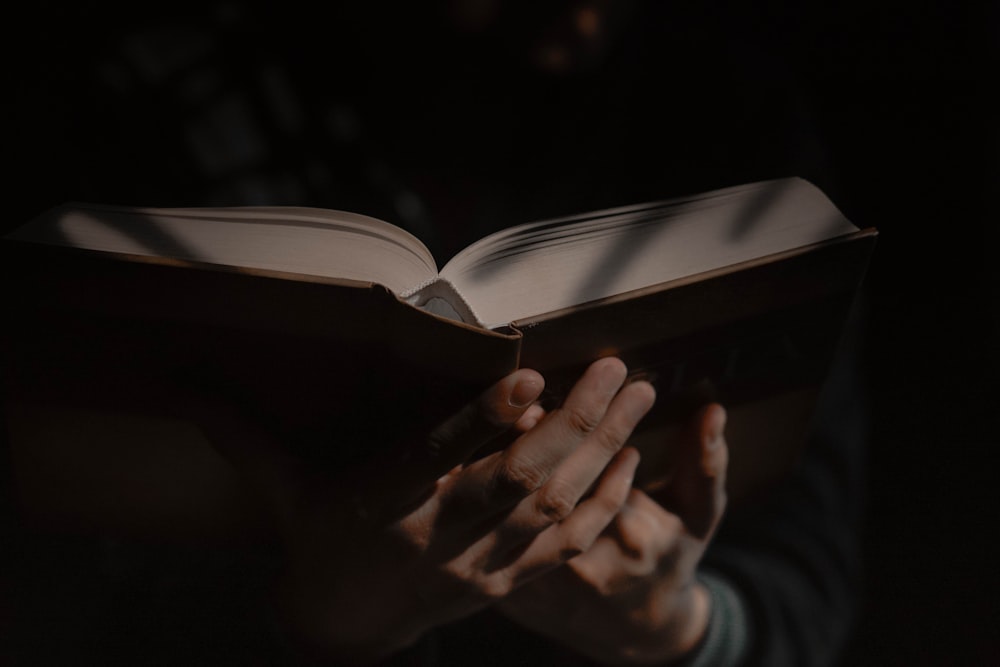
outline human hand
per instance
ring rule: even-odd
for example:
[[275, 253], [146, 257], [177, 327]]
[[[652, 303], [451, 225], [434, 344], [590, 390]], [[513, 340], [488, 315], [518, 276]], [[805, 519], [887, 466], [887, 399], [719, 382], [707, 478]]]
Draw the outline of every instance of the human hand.
[[[530, 407], [544, 386], [537, 372], [520, 369], [489, 389], [476, 401], [435, 430], [425, 441], [414, 442], [406, 466], [353, 473], [352, 480], [334, 479], [304, 469], [232, 405], [222, 403], [203, 408], [200, 421], [209, 438], [260, 492], [275, 518], [286, 552], [287, 570], [280, 584], [279, 603], [296, 644], [313, 656], [360, 663], [373, 661], [407, 646], [432, 627], [455, 620], [503, 598], [520, 585], [588, 550], [625, 503], [638, 457], [633, 451], [619, 452], [632, 430], [653, 404], [654, 390], [644, 382], [625, 384], [626, 369], [620, 360], [608, 357], [592, 364], [573, 388], [562, 407], [546, 415], [535, 427], [540, 409]], [[516, 423], [524, 432], [508, 446], [470, 463], [471, 454]]]
[[725, 476], [728, 454], [724, 438], [725, 410], [715, 403], [701, 410], [688, 426], [671, 480], [651, 496], [634, 488], [616, 518], [588, 550], [561, 566], [521, 587], [500, 602], [499, 608], [516, 622], [596, 660], [610, 664], [653, 664], [677, 659], [693, 649], [706, 631], [710, 611], [708, 592], [695, 580], [696, 569], [725, 508]]

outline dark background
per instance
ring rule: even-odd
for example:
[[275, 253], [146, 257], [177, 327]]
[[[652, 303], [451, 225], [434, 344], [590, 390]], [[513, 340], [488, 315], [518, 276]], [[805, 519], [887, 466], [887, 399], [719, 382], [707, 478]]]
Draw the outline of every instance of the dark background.
[[[209, 3], [194, 13], [178, 9], [107, 11], [41, 2], [10, 27], [4, 62], [14, 81], [4, 96], [5, 230], [54, 204], [71, 199], [150, 205], [253, 203], [308, 204], [353, 210], [389, 220], [417, 232], [442, 259], [489, 230], [541, 217], [700, 191], [761, 178], [797, 174], [816, 180], [856, 225], [879, 227], [880, 239], [863, 295], [866, 390], [871, 421], [864, 614], [844, 665], [984, 664], [999, 654], [995, 477], [998, 334], [997, 206], [999, 109], [988, 93], [996, 86], [1000, 14], [994, 5], [934, 3], [763, 3], [690, 8], [688, 3], [621, 3], [603, 39], [590, 44], [567, 38], [566, 9], [507, 9], [494, 16], [487, 1], [464, 13], [448, 2], [407, 9], [386, 3], [332, 7], [320, 16], [293, 2], [275, 9], [235, 2]], [[566, 59], [535, 45], [568, 44]]]

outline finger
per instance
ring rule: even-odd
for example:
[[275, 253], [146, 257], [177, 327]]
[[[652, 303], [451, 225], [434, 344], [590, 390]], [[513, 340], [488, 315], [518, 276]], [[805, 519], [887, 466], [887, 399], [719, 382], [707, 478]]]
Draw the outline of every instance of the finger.
[[607, 595], [612, 595], [630, 586], [636, 578], [646, 578], [659, 572], [676, 560], [685, 535], [683, 524], [677, 516], [668, 512], [641, 490], [633, 488], [615, 518], [590, 549], [570, 561], [568, 565], [579, 577]]
[[570, 515], [580, 500], [600, 476], [612, 459], [623, 447], [634, 429], [652, 406], [655, 399], [655, 390], [647, 382], [636, 382], [626, 386], [617, 394], [597, 428], [569, 455], [540, 489], [521, 501], [499, 529], [504, 539], [516, 544], [530, 538], [552, 524], [561, 521]]
[[468, 521], [477, 522], [507, 510], [540, 488], [555, 470], [600, 424], [626, 376], [625, 365], [619, 359], [607, 358], [593, 363], [569, 393], [563, 407], [550, 413], [541, 423], [517, 439], [510, 447], [471, 464], [456, 478], [445, 499], [447, 510], [441, 515], [457, 525]]
[[629, 494], [640, 456], [635, 448], [624, 448], [601, 475], [593, 494], [579, 504], [570, 515], [561, 522], [550, 526], [533, 540], [526, 549], [513, 551], [517, 558], [507, 566], [508, 576], [518, 585], [583, 554], [591, 548], [623, 507]]
[[520, 369], [502, 379], [431, 432], [424, 442], [417, 443], [387, 474], [383, 471], [379, 488], [392, 491], [385, 499], [392, 505], [404, 504], [432, 489], [440, 477], [466, 461], [477, 451], [499, 435], [512, 428], [525, 413], [531, 409], [544, 387], [544, 380], [540, 374], [531, 369]]
[[711, 404], [701, 410], [695, 417], [690, 430], [691, 436], [683, 440], [684, 449], [679, 455], [673, 480], [658, 497], [665, 507], [679, 516], [689, 534], [705, 541], [714, 530], [724, 511], [726, 500], [725, 484], [728, 461], [728, 451], [724, 434], [727, 413], [721, 405]]
[[514, 425], [514, 431], [520, 435], [534, 428], [546, 415], [546, 411], [539, 403], [535, 403], [527, 409]]
[[488, 445], [479, 449], [475, 453], [474, 458], [484, 458], [489, 455], [503, 450], [509, 447], [522, 435], [533, 428], [544, 418], [546, 411], [539, 403], [533, 403], [515, 423], [511, 429], [492, 439]]
[[643, 492], [634, 489], [629, 498], [625, 508], [616, 519], [613, 532], [623, 554], [627, 555], [628, 569], [631, 574], [643, 576], [653, 573], [676, 553], [682, 538], [686, 536], [685, 527], [679, 516], [667, 511]]

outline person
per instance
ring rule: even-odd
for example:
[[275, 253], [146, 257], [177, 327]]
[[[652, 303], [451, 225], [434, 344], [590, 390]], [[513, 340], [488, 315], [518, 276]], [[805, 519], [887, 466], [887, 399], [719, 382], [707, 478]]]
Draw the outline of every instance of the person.
[[[359, 496], [296, 466], [246, 412], [218, 397], [205, 397], [192, 408], [214, 452], [215, 480], [240, 498], [238, 513], [267, 535], [262, 550], [153, 545], [105, 535], [94, 540], [58, 539], [14, 527], [21, 548], [7, 569], [33, 585], [8, 584], [23, 605], [5, 650], [17, 660], [66, 661], [68, 653], [89, 646], [101, 664], [133, 664], [151, 654], [171, 663], [292, 664], [329, 661], [442, 664], [545, 664], [826, 665], [835, 663], [851, 634], [860, 568], [857, 532], [863, 506], [864, 415], [851, 343], [831, 378], [805, 459], [790, 478], [758, 505], [725, 512], [724, 406], [707, 406], [692, 423], [676, 482], [655, 495], [628, 488], [637, 457], [626, 440], [656, 394], [650, 384], [624, 382], [626, 369], [613, 359], [598, 360], [579, 381], [566, 408], [546, 415], [531, 404], [545, 380], [526, 368], [503, 380], [438, 431], [430, 457], [398, 482], [386, 501]], [[196, 16], [167, 12], [159, 24], [127, 13], [128, 29], [96, 39], [70, 20], [52, 40], [53, 53], [23, 90], [21, 125], [39, 129], [22, 136], [24, 220], [41, 205], [75, 198], [147, 205], [294, 203], [351, 209], [395, 221], [417, 233], [442, 257], [502, 224], [707, 189], [791, 170], [834, 187], [795, 90], [768, 52], [739, 37], [741, 16], [721, 22], [654, 3], [569, 3], [539, 14], [500, 9], [492, 2], [453, 3], [442, 13], [403, 8], [387, 23], [376, 8], [338, 8], [331, 22], [309, 22], [292, 5], [276, 17], [254, 2], [227, 2]], [[469, 464], [468, 454], [508, 427], [511, 444]], [[79, 58], [81, 40], [102, 45], [88, 58]], [[275, 605], [269, 584], [281, 582]]]

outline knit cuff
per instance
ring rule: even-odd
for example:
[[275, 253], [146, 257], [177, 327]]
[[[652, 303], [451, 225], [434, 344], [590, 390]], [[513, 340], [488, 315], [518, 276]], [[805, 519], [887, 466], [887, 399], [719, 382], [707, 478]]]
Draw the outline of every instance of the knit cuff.
[[709, 592], [711, 605], [710, 616], [706, 633], [699, 645], [678, 667], [735, 667], [741, 664], [748, 653], [751, 638], [749, 628], [747, 607], [740, 594], [726, 578], [716, 573], [702, 570], [698, 575], [699, 580]]

